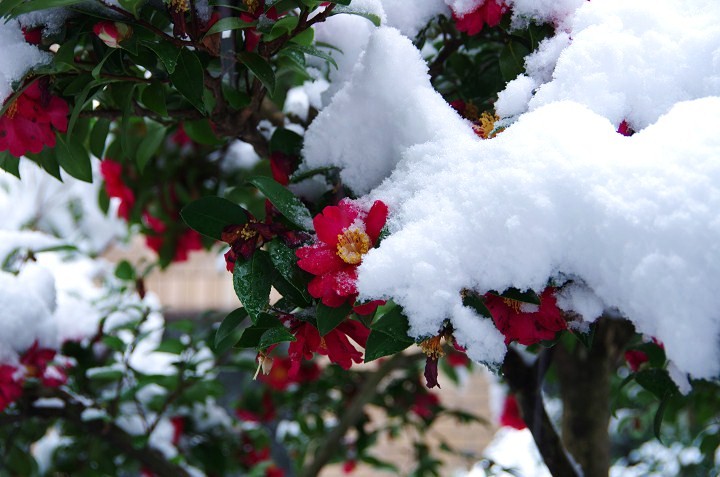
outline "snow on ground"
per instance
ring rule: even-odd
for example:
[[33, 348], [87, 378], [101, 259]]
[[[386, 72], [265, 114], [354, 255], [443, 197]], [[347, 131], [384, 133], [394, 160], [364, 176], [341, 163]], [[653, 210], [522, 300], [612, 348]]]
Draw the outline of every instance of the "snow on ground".
[[[482, 292], [510, 287], [542, 289], [550, 278], [573, 278], [586, 286], [584, 296], [567, 297], [567, 302], [585, 303], [585, 309], [617, 308], [635, 323], [640, 331], [664, 341], [668, 355], [680, 370], [702, 379], [720, 375], [720, 299], [714, 291], [720, 279], [720, 166], [715, 159], [720, 151], [720, 48], [719, 5], [700, 0], [683, 3], [682, 10], [672, 1], [625, 3], [607, 0], [584, 3], [575, 14], [571, 33], [543, 45], [532, 69], [542, 79], [552, 78], [530, 99], [530, 111], [495, 139], [481, 142], [430, 86], [424, 62], [410, 42], [397, 31], [386, 27], [373, 32], [349, 79], [308, 129], [305, 150], [306, 166], [339, 165], [344, 183], [369, 200], [382, 199], [391, 206], [390, 237], [368, 254], [358, 272], [362, 298], [392, 298], [406, 309], [414, 336], [435, 334], [446, 317], [461, 331], [458, 338], [475, 360], [500, 362], [505, 349], [491, 325], [461, 306], [460, 291], [466, 287]], [[641, 132], [628, 138], [614, 132], [624, 118]], [[524, 101], [533, 93], [526, 88]]]

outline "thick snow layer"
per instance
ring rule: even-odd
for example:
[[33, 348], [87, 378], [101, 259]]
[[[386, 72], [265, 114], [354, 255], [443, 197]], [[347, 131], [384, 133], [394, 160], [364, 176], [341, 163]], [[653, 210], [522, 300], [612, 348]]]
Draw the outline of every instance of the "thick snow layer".
[[[539, 86], [528, 107], [532, 110], [559, 100], [571, 100], [583, 104], [617, 125], [625, 119], [633, 129], [639, 130], [653, 123], [677, 102], [720, 94], [720, 2], [713, 0], [695, 0], [683, 2], [668, 0], [638, 0], [631, 2], [620, 0], [583, 2], [572, 19], [569, 34], [560, 32], [560, 39], [544, 42], [539, 52], [528, 59], [529, 74]], [[524, 99], [527, 90], [512, 82], [504, 95], [517, 94]], [[573, 39], [558, 56], [558, 47], [567, 42], [567, 38]], [[544, 84], [548, 69], [553, 69], [552, 80]], [[510, 101], [501, 94], [504, 102]], [[509, 109], [502, 114], [515, 112]]]
[[15, 20], [11, 20], [7, 22], [0, 21], [0, 46], [1, 44], [4, 52], [0, 56], [0, 104], [13, 92], [12, 83], [20, 80], [27, 71], [34, 66], [46, 62], [49, 58], [47, 54], [41, 51], [36, 47], [27, 43], [24, 38], [19, 23]]
[[586, 0], [507, 0], [506, 2], [512, 11], [514, 26], [521, 27], [526, 24], [529, 20], [533, 20], [539, 23], [550, 23], [562, 28], [567, 20]]
[[402, 34], [412, 39], [428, 22], [432, 18], [439, 15], [444, 15], [449, 18], [451, 14], [450, 7], [442, 0], [414, 0], [411, 7], [408, 6], [407, 0], [382, 0], [382, 5], [387, 18], [385, 25], [397, 28]]
[[415, 335], [436, 333], [445, 317], [455, 318], [462, 288], [503, 290], [509, 287], [543, 289], [549, 277], [562, 273], [582, 279], [607, 307], [615, 307], [635, 322], [640, 331], [664, 341], [668, 355], [681, 369], [699, 378], [720, 375], [720, 298], [715, 291], [720, 273], [720, 164], [716, 159], [720, 149], [720, 98], [713, 97], [680, 104], [655, 124], [631, 138], [621, 137], [607, 120], [572, 102], [554, 103], [527, 114], [493, 141], [479, 141], [460, 134], [410, 148], [392, 178], [371, 194], [388, 202], [392, 212], [390, 235], [377, 250], [370, 251], [359, 270], [359, 287], [364, 297], [391, 297], [406, 308]]
[[[411, 43], [393, 28], [375, 30], [348, 81], [306, 131], [305, 167], [339, 166], [344, 183], [360, 195], [372, 191], [367, 200], [382, 199], [391, 206], [390, 236], [366, 257], [359, 270], [359, 289], [363, 298], [392, 298], [403, 306], [409, 317], [413, 336], [434, 335], [447, 317], [462, 332], [458, 339], [476, 360], [495, 362], [502, 358], [501, 338], [483, 320], [461, 306], [460, 290], [467, 287], [481, 292], [511, 288], [542, 290], [550, 278], [570, 277], [585, 288], [567, 292], [560, 302], [594, 320], [602, 309], [616, 309], [633, 321], [641, 332], [664, 341], [668, 355], [680, 371], [702, 379], [720, 375], [720, 299], [714, 291], [720, 277], [720, 162], [720, 97], [716, 86], [719, 61], [720, 7], [701, 0], [686, 3], [682, 14], [672, 2], [620, 2], [610, 0], [584, 3], [576, 13], [572, 32], [547, 41], [530, 62], [530, 72], [542, 82], [557, 61], [551, 79], [530, 102], [531, 110], [495, 139], [481, 142], [430, 86], [424, 63]], [[614, 132], [624, 118], [641, 132], [628, 138]]]
[[354, 70], [351, 78], [307, 129], [304, 150], [305, 166], [309, 168], [331, 165], [342, 167], [341, 179], [358, 194], [367, 193], [389, 175], [405, 150], [410, 146], [441, 137], [455, 129], [467, 129], [464, 122], [431, 87], [425, 63], [412, 43], [395, 29], [381, 28], [372, 34], [364, 54]]

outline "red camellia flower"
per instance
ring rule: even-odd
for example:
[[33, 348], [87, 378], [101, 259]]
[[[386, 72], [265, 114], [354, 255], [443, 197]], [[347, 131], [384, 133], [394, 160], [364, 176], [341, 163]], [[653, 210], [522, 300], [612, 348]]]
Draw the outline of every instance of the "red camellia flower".
[[67, 130], [69, 107], [65, 101], [50, 94], [40, 86], [40, 81], [36, 81], [26, 88], [23, 92], [6, 110], [4, 115], [0, 119], [0, 151], [8, 150], [13, 156], [19, 157], [27, 153], [40, 153], [44, 146], [54, 147], [56, 142], [55, 130], [62, 132]]
[[633, 372], [637, 372], [640, 368], [640, 366], [649, 360], [648, 356], [645, 352], [637, 350], [627, 350], [624, 356], [627, 363]]
[[563, 318], [560, 310], [557, 306], [553, 288], [548, 287], [541, 293], [539, 306], [525, 304], [518, 301], [491, 294], [485, 294], [485, 304], [492, 316], [496, 326], [505, 336], [505, 343], [509, 344], [512, 340], [524, 345], [529, 345], [554, 338], [556, 333], [567, 328], [567, 324]]
[[301, 364], [297, 373], [291, 376], [290, 371], [293, 365], [293, 361], [288, 357], [275, 359], [268, 375], [261, 372], [258, 376], [258, 380], [265, 383], [270, 387], [278, 391], [285, 391], [290, 385], [305, 382], [309, 382], [317, 380], [321, 373], [319, 366], [313, 362], [306, 362]]
[[135, 195], [132, 189], [125, 184], [122, 177], [122, 165], [114, 160], [105, 158], [100, 164], [100, 171], [105, 183], [106, 191], [109, 197], [120, 199], [120, 204], [118, 210], [118, 216], [129, 221], [131, 211], [135, 203]]
[[[299, 248], [295, 253], [299, 259], [298, 266], [304, 270], [316, 275], [308, 285], [308, 290], [313, 297], [320, 298], [323, 304], [330, 307], [339, 307], [346, 303], [354, 304], [358, 295], [356, 284], [357, 275], [356, 270], [365, 255], [376, 243], [387, 218], [388, 212], [387, 205], [377, 200], [366, 214], [348, 200], [343, 200], [336, 206], [327, 206], [313, 221], [318, 240], [315, 244]], [[381, 303], [379, 300], [354, 311], [363, 314], [371, 313]]]
[[36, 340], [31, 347], [26, 351], [20, 359], [21, 364], [23, 364], [26, 370], [26, 376], [39, 378], [44, 386], [51, 387], [57, 387], [63, 384], [68, 380], [63, 368], [48, 365], [55, 359], [56, 351], [48, 348], [40, 348]]
[[120, 42], [129, 38], [132, 34], [132, 27], [124, 23], [107, 21], [102, 21], [94, 25], [93, 31], [108, 47], [115, 48], [120, 48]]
[[493, 27], [499, 24], [503, 14], [507, 11], [507, 7], [502, 0], [485, 0], [485, 2], [474, 10], [460, 17], [453, 13], [453, 17], [457, 30], [461, 32], [465, 32], [469, 35], [475, 35], [481, 31], [486, 23], [489, 27]]
[[632, 136], [634, 133], [634, 131], [624, 119], [620, 124], [617, 130], [618, 133], [624, 136]]
[[522, 419], [516, 397], [512, 394], [508, 394], [506, 397], [500, 419], [500, 426], [506, 426], [521, 430], [527, 428], [525, 421]]
[[310, 360], [315, 353], [328, 356], [329, 360], [347, 370], [351, 367], [353, 362], [361, 363], [364, 355], [350, 343], [349, 338], [365, 349], [370, 330], [357, 320], [347, 319], [323, 337], [321, 337], [317, 329], [310, 323], [298, 320], [292, 316], [284, 319], [297, 340], [289, 344], [288, 356], [292, 363], [288, 371], [290, 377], [297, 377], [303, 359]]
[[439, 397], [433, 393], [428, 392], [426, 393], [420, 393], [415, 395], [415, 400], [411, 408], [411, 411], [423, 419], [429, 419], [435, 414], [440, 403]]
[[[201, 250], [203, 247], [200, 235], [195, 230], [187, 229], [177, 239], [173, 261], [176, 262], [182, 262], [187, 260], [191, 251]], [[146, 245], [157, 253], [159, 253], [165, 244], [167, 238], [166, 236], [167, 226], [162, 220], [145, 212], [144, 217], [146, 222], [155, 234], [146, 236]]]
[[18, 376], [18, 368], [4, 364], [3, 363], [0, 367], [0, 412], [2, 412], [7, 406], [21, 397], [22, 393], [23, 380], [21, 376]]

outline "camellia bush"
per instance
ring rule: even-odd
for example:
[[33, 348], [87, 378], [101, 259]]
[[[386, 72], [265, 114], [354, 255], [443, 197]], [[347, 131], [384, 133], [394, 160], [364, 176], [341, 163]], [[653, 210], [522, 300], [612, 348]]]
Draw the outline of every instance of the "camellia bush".
[[[543, 462], [536, 470], [558, 476], [654, 475], [715, 475], [720, 469], [720, 133], [720, 5], [714, 0], [414, 0], [2, 0], [0, 34], [0, 207], [4, 218], [0, 233], [0, 469], [10, 475], [189, 475], [314, 476], [331, 463], [351, 474], [359, 462], [397, 475], [401, 467], [378, 447], [385, 438], [408, 437], [415, 457], [412, 475], [441, 475], [443, 453], [463, 453], [446, 442], [431, 444], [432, 425], [443, 415], [467, 424], [487, 418], [443, 406], [441, 387], [475, 368], [491, 370], [506, 396], [500, 425], [530, 432]], [[221, 254], [239, 301], [231, 313], [210, 312], [189, 320], [165, 320], [161, 303], [145, 289], [145, 276], [204, 249]], [[140, 234], [157, 261], [109, 265], [100, 258], [111, 243]], [[475, 472], [490, 476], [514, 470], [477, 449]]]

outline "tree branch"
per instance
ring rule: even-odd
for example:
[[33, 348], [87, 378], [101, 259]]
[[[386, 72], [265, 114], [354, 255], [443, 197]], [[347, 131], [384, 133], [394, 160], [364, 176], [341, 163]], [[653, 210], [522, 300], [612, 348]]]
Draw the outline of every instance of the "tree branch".
[[338, 424], [327, 435], [324, 441], [319, 446], [314, 458], [300, 473], [300, 477], [315, 477], [330, 460], [341, 445], [343, 437], [351, 426], [357, 422], [362, 415], [364, 407], [371, 401], [376, 394], [378, 386], [383, 379], [393, 370], [406, 367], [417, 361], [423, 360], [427, 357], [421, 353], [411, 355], [399, 353], [383, 363], [377, 370], [369, 376], [344, 412]]
[[[9, 415], [0, 416], [0, 426], [15, 422], [21, 423], [29, 417], [34, 417], [42, 419], [61, 419], [66, 420], [84, 429], [91, 435], [99, 437], [110, 446], [127, 456], [141, 462], [143, 466], [160, 477], [190, 477], [189, 473], [179, 465], [169, 462], [159, 450], [147, 446], [141, 447], [136, 447], [133, 436], [113, 422], [107, 422], [101, 419], [86, 420], [81, 416], [87, 407], [77, 401], [70, 395], [60, 390], [53, 390], [48, 393], [44, 392], [48, 390], [37, 390], [43, 392], [42, 396], [37, 393], [33, 395], [27, 392], [25, 398], [18, 403], [21, 415], [17, 416]], [[53, 397], [62, 399], [65, 406], [56, 408], [44, 407], [35, 407], [34, 402], [38, 397]]]
[[555, 477], [580, 477], [580, 473], [574, 466], [544, 408], [541, 387], [544, 374], [549, 364], [551, 349], [545, 350], [538, 357], [533, 365], [527, 365], [516, 350], [509, 348], [503, 366], [503, 372], [513, 393], [517, 394], [523, 417], [532, 434], [539, 451], [551, 474]]

